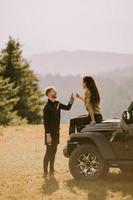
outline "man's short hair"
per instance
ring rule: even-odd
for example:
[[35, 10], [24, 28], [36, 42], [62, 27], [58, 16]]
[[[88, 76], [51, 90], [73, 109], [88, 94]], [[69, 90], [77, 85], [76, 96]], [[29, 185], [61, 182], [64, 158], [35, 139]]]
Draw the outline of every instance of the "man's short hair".
[[48, 96], [48, 95], [51, 90], [55, 90], [55, 87], [53, 86], [47, 86], [49, 87], [45, 88], [45, 95]]

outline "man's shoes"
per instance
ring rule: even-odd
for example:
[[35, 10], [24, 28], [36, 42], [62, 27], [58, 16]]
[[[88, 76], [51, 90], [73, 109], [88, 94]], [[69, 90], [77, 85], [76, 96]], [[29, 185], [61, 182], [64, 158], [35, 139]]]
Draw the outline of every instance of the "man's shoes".
[[51, 176], [55, 175], [56, 171], [54, 170], [50, 170], [49, 175]]
[[44, 178], [47, 178], [48, 174], [48, 172], [46, 171], [44, 171]]
[[46, 178], [47, 178], [49, 174], [49, 176], [54, 176], [56, 172], [55, 170], [50, 170], [49, 173], [46, 171], [44, 171], [44, 173], [43, 177]]

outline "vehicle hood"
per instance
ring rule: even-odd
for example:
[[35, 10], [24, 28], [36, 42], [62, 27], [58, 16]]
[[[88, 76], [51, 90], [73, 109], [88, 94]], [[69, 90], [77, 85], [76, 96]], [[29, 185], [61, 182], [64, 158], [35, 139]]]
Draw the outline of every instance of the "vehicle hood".
[[100, 123], [96, 124], [92, 126], [88, 125], [83, 128], [81, 132], [99, 132], [110, 131], [114, 131], [120, 129], [120, 121], [122, 120], [118, 119], [110, 119], [108, 120], [103, 121]]

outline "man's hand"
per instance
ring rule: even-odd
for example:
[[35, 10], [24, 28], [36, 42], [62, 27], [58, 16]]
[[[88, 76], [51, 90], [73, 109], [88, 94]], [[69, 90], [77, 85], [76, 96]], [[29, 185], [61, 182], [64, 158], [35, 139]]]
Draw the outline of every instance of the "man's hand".
[[70, 102], [69, 100], [70, 104], [72, 104], [74, 103], [74, 98], [75, 100], [73, 93], [72, 93], [70, 97]]
[[52, 141], [52, 138], [49, 132], [47, 135], [47, 139], [46, 137], [47, 141], [47, 144], [50, 145], [51, 145]]

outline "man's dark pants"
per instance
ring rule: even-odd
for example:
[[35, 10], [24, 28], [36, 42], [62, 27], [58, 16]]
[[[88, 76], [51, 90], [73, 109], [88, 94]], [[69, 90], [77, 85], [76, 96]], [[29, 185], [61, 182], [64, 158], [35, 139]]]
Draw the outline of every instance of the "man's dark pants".
[[50, 163], [50, 172], [54, 172], [54, 167], [55, 157], [57, 150], [57, 144], [58, 146], [57, 142], [55, 143], [53, 143], [50, 145], [47, 144], [46, 147], [46, 153], [45, 153], [43, 165], [44, 165], [44, 173], [47, 173], [48, 171], [48, 166]]

